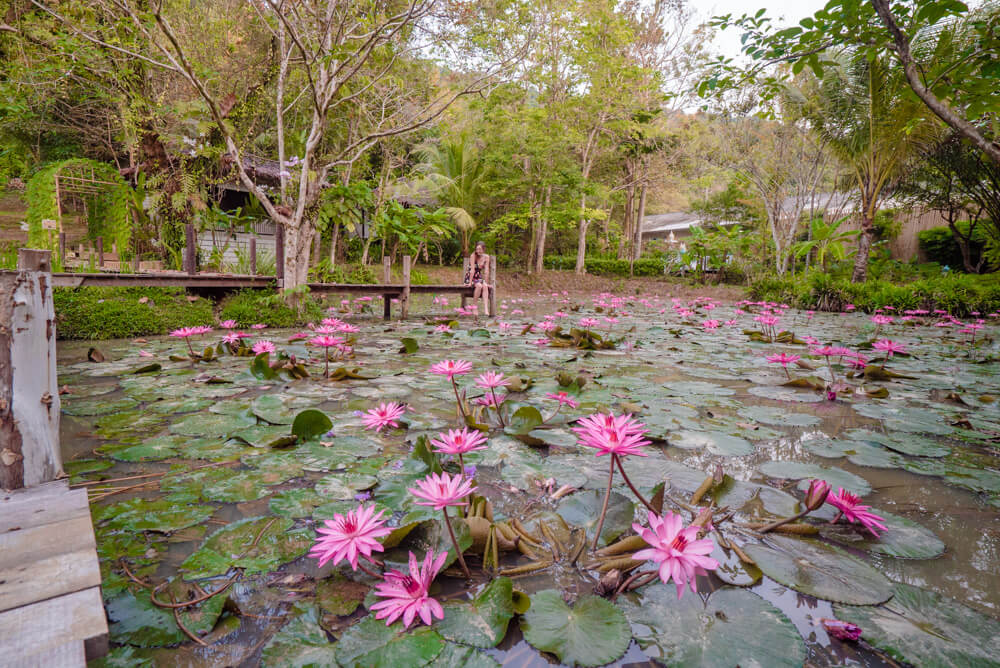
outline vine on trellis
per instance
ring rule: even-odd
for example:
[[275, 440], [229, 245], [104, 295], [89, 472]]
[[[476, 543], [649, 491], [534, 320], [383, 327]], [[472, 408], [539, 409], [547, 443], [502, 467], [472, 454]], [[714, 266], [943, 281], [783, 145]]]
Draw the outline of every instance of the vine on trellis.
[[59, 218], [59, 205], [57, 201], [56, 175], [89, 176], [115, 185], [107, 185], [89, 200], [92, 205], [87, 210], [88, 238], [104, 237], [107, 242], [116, 242], [121, 258], [126, 259], [132, 254], [130, 244], [132, 233], [129, 186], [113, 166], [83, 158], [76, 158], [49, 164], [33, 176], [27, 184], [25, 196], [28, 205], [27, 218], [29, 229], [29, 244], [35, 248], [48, 248], [55, 251], [57, 244], [56, 237], [43, 229], [42, 220]]

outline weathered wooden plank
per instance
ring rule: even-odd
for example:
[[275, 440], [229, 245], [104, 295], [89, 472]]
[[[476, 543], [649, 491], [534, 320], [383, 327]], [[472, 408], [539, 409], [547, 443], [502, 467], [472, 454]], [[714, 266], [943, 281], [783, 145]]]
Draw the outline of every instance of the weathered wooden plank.
[[[40, 526], [0, 533], [0, 570], [20, 564], [63, 553], [74, 552], [88, 548], [97, 549], [90, 519], [87, 515], [74, 518], [45, 524]], [[0, 591], [5, 586], [0, 577]]]
[[75, 668], [83, 668], [86, 664], [85, 650], [83, 641], [74, 640], [55, 647], [49, 647], [37, 654], [27, 657], [23, 657], [5, 665], [11, 668], [38, 668], [42, 667]]
[[58, 481], [17, 493], [0, 496], [0, 535], [15, 529], [26, 529], [60, 521], [82, 517], [89, 517], [89, 508], [85, 490], [68, 490], [65, 481]]
[[90, 546], [73, 552], [65, 552], [32, 561], [22, 561], [0, 569], [0, 614], [43, 601], [60, 597], [101, 585], [101, 575], [94, 547]]
[[0, 636], [3, 640], [3, 662], [16, 663], [55, 649], [74, 641], [91, 641], [92, 645], [99, 647], [108, 632], [106, 619], [99, 586], [0, 613]]

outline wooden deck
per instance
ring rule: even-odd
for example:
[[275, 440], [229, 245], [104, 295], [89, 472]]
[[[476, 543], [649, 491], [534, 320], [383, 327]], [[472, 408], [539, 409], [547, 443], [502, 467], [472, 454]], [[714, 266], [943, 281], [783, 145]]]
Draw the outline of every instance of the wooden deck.
[[72, 668], [85, 665], [85, 661], [103, 656], [108, 650], [108, 629], [100, 587], [101, 578], [86, 490], [70, 490], [66, 481], [60, 480], [6, 493], [0, 491], [0, 653], [0, 664], [9, 667], [47, 666]]

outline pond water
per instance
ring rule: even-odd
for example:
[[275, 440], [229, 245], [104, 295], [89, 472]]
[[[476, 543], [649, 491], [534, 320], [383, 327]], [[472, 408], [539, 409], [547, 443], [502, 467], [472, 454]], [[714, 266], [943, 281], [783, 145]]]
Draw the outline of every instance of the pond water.
[[[424, 303], [413, 311], [427, 319], [388, 323], [363, 315], [341, 316], [359, 327], [352, 360], [330, 363], [364, 377], [324, 380], [321, 354], [279, 330], [257, 332], [308, 365], [312, 378], [269, 377], [252, 356], [219, 355], [193, 363], [182, 340], [165, 337], [131, 341], [61, 343], [62, 440], [67, 470], [91, 495], [115, 659], [126, 665], [552, 665], [557, 658], [532, 646], [515, 616], [493, 642], [471, 641], [449, 626], [380, 632], [367, 614], [373, 578], [307, 558], [317, 523], [356, 506], [355, 494], [370, 494], [404, 535], [384, 555], [388, 565], [401, 568], [408, 552], [447, 546], [437, 515], [415, 505], [406, 490], [425, 474], [426, 463], [410, 451], [422, 438], [459, 425], [452, 386], [427, 368], [445, 358], [472, 361], [473, 373], [457, 380], [475, 398], [474, 375], [493, 369], [520, 380], [505, 402], [511, 411], [529, 405], [548, 418], [556, 406], [545, 394], [568, 390], [580, 403], [539, 425], [522, 416], [506, 429], [491, 423], [489, 449], [465, 455], [497, 522], [516, 519], [554, 555], [547, 567], [521, 574], [534, 561], [517, 551], [501, 553], [499, 568], [512, 573], [513, 588], [543, 602], [549, 589], [582, 608], [601, 576], [587, 548], [576, 561], [566, 555], [592, 536], [608, 476], [608, 460], [577, 444], [567, 421], [598, 411], [633, 412], [649, 428], [648, 458], [627, 457], [624, 467], [645, 497], [664, 484], [668, 499], [684, 501], [720, 466], [725, 476], [701, 501], [737, 513], [717, 528], [757, 563], [747, 566], [734, 551], [715, 548], [721, 567], [678, 601], [673, 584], [652, 583], [614, 601], [629, 625], [613, 665], [676, 663], [795, 665], [989, 664], [996, 660], [1000, 612], [1000, 421], [998, 351], [989, 317], [970, 347], [969, 336], [926, 315], [877, 326], [864, 314], [812, 314], [777, 308], [780, 329], [795, 334], [773, 344], [757, 333], [759, 306], [602, 296], [533, 295], [504, 302], [502, 322], [461, 320], [450, 332], [435, 332], [443, 307]], [[758, 534], [746, 524], [798, 513], [805, 484], [816, 476], [860, 494], [890, 526], [879, 541], [833, 520], [836, 511], [826, 505], [804, 520], [821, 530], [817, 535]], [[466, 551], [474, 577], [468, 586], [454, 564], [434, 583], [437, 596], [464, 625], [477, 607], [463, 603], [493, 585], [482, 571], [482, 550]], [[586, 318], [587, 329], [618, 342], [614, 349], [580, 349], [523, 329], [547, 316], [566, 332]], [[647, 515], [616, 473], [613, 501], [601, 542], [612, 542]], [[360, 413], [384, 401], [406, 402], [405, 429], [364, 430]], [[871, 360], [868, 381], [853, 374], [844, 355], [824, 359], [796, 340], [807, 338], [861, 352]], [[784, 369], [764, 358], [782, 351], [798, 355], [814, 370], [791, 364], [788, 375], [822, 386], [833, 378], [842, 385], [835, 401], [804, 383], [789, 387]], [[332, 430], [306, 440], [289, 438], [296, 415], [317, 408], [332, 420]], [[862, 626], [861, 643], [829, 637], [822, 618], [842, 618]], [[150, 588], [162, 604], [202, 597], [225, 585], [225, 592], [177, 612], [180, 621], [204, 646], [184, 635], [171, 608], [152, 604]], [[872, 340], [887, 337], [906, 346], [883, 367], [901, 377], [885, 378]], [[219, 343], [219, 330], [199, 338], [196, 349]], [[106, 362], [88, 361], [91, 347], [99, 348]], [[552, 493], [565, 485], [578, 490], [556, 499]]]

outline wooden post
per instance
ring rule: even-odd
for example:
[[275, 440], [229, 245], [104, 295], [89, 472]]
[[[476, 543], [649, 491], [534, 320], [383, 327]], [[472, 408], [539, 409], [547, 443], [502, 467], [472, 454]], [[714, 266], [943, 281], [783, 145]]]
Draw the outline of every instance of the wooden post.
[[99, 236], [96, 239], [96, 249], [98, 260], [98, 269], [103, 268], [104, 264], [103, 239], [103, 237]]
[[257, 274], [257, 259], [256, 236], [251, 236], [249, 243], [249, 250], [250, 272], [253, 276]]
[[275, 236], [276, 279], [279, 288], [283, 287], [284, 271], [284, 258], [285, 254], [284, 243], [284, 230], [282, 225], [276, 223]]
[[490, 257], [490, 282], [488, 286], [489, 292], [488, 302], [489, 304], [490, 317], [497, 317], [496, 278], [496, 257], [492, 255]]
[[66, 233], [60, 231], [58, 234], [59, 252], [59, 256], [61, 265], [63, 266], [63, 270], [65, 270], [66, 262]]
[[140, 269], [140, 255], [137, 249], [133, 254], [132, 261], [132, 269], [134, 273], [139, 273]]
[[[391, 257], [383, 257], [383, 284], [388, 285], [391, 281]], [[392, 294], [383, 294], [383, 316], [384, 320], [389, 320], [391, 317], [391, 306]]]
[[196, 274], [197, 270], [197, 239], [193, 223], [187, 223], [185, 226], [185, 243], [186, 241], [184, 260], [184, 265], [183, 270], [190, 275]]
[[408, 316], [409, 310], [410, 291], [411, 271], [411, 256], [405, 254], [402, 259], [403, 263], [402, 271], [403, 273], [403, 290], [400, 297], [401, 307], [401, 318], [405, 320]]
[[52, 297], [51, 251], [19, 249], [18, 271], [0, 272], [0, 489], [14, 489], [36, 485], [53, 480], [62, 474], [59, 440], [60, 402], [56, 374], [55, 321]]
[[[462, 272], [463, 282], [465, 277], [470, 270], [470, 263], [469, 258], [466, 257], [463, 262], [463, 268]], [[461, 306], [463, 309], [467, 307], [468, 300], [468, 296], [462, 293], [461, 300]]]

